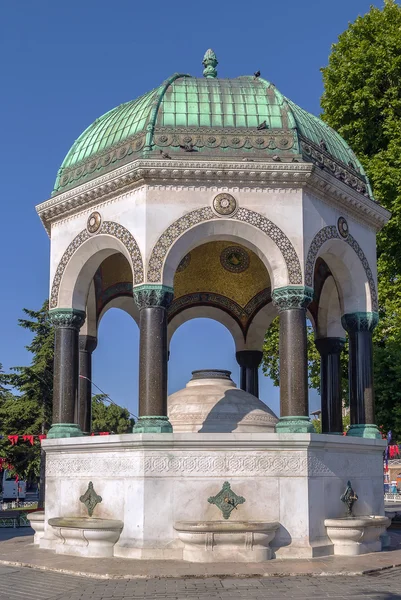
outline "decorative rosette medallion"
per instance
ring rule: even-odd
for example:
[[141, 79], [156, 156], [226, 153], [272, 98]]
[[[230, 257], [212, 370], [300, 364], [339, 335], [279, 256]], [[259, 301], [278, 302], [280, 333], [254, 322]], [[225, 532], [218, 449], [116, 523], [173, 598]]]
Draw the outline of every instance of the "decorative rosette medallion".
[[250, 261], [249, 254], [242, 248], [238, 246], [231, 246], [224, 249], [221, 254], [220, 259], [221, 264], [223, 268], [230, 272], [236, 273], [240, 273], [246, 271], [249, 266]]
[[97, 232], [99, 229], [101, 225], [101, 216], [99, 212], [94, 212], [90, 214], [90, 215], [87, 222], [87, 228], [88, 232], [92, 234]]
[[341, 216], [338, 220], [337, 224], [338, 230], [342, 238], [346, 239], [348, 237], [349, 233], [349, 229], [348, 224], [345, 218]]
[[226, 193], [220, 193], [214, 198], [213, 203], [213, 208], [216, 213], [220, 216], [233, 216], [237, 210], [238, 207], [237, 202], [234, 197], [230, 194]]

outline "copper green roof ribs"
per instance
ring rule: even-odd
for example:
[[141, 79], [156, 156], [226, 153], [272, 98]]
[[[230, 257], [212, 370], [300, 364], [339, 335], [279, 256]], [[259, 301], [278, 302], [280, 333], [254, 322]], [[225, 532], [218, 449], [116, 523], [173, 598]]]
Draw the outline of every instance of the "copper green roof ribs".
[[[205, 68], [203, 78], [194, 78], [187, 74], [174, 74], [158, 87], [138, 98], [112, 109], [89, 126], [75, 142], [63, 162], [56, 178], [54, 194], [71, 188], [138, 157], [156, 156], [166, 151], [173, 157], [188, 158], [188, 154], [182, 152], [182, 142], [177, 142], [177, 135], [183, 136], [187, 128], [189, 138], [195, 140], [198, 135], [224, 140], [224, 136], [243, 138], [255, 136], [259, 126], [263, 124], [261, 136], [279, 136], [280, 129], [286, 137], [292, 132], [294, 142], [291, 147], [271, 150], [265, 144], [260, 150], [243, 143], [230, 147], [222, 142], [212, 151], [213, 146], [196, 148], [197, 158], [204, 156], [239, 158], [248, 157], [250, 151], [253, 158], [262, 160], [273, 153], [281, 153], [287, 156], [304, 154], [301, 147], [306, 141], [314, 145], [315, 151], [324, 150], [327, 155], [353, 171], [353, 176], [358, 175], [368, 184], [362, 165], [344, 140], [326, 124], [283, 96], [275, 86], [261, 77], [245, 76], [232, 79], [221, 79], [216, 77], [217, 58], [212, 50], [208, 50], [203, 60]], [[163, 138], [168, 141], [160, 144]]]

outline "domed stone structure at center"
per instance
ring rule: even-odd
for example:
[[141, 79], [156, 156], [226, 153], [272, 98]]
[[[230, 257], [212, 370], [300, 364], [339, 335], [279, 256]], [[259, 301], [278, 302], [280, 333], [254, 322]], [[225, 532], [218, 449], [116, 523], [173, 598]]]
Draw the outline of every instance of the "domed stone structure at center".
[[169, 396], [168, 401], [168, 416], [175, 432], [223, 433], [236, 432], [240, 433], [263, 432], [273, 432], [278, 419], [275, 414], [260, 400], [251, 394], [237, 388], [231, 378], [231, 372], [223, 370], [199, 370], [192, 373], [192, 378], [185, 388]]

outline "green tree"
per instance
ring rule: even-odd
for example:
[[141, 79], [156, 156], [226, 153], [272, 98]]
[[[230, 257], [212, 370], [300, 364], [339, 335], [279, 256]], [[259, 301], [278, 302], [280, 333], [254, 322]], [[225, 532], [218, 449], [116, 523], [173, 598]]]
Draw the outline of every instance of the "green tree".
[[[275, 386], [279, 386], [279, 317], [275, 317], [266, 333], [263, 349], [262, 369], [265, 375], [269, 377]], [[312, 325], [307, 320], [307, 339], [308, 361], [308, 375], [309, 387], [320, 391], [320, 357], [314, 342], [314, 333]], [[347, 403], [348, 391], [348, 348], [347, 342], [341, 355], [342, 373], [342, 396], [345, 403]]]
[[107, 403], [107, 396], [104, 394], [100, 394], [92, 396], [92, 431], [95, 433], [106, 431], [117, 434], [124, 433], [131, 433], [134, 422], [130, 417], [129, 411], [125, 408], [120, 407], [113, 403]]
[[19, 442], [13, 447], [6, 436], [28, 434], [36, 435], [46, 432], [51, 422], [52, 396], [53, 351], [54, 336], [53, 329], [47, 318], [48, 305], [46, 301], [39, 311], [23, 309], [27, 318], [19, 319], [19, 325], [33, 333], [32, 341], [26, 348], [32, 355], [32, 360], [29, 366], [12, 368], [10, 374], [0, 373], [0, 433], [3, 437], [0, 441], [0, 456], [7, 459], [14, 467], [18, 475], [23, 479], [34, 480], [39, 476], [40, 462], [40, 446], [36, 438], [33, 446], [28, 442]]
[[[4, 373], [0, 367], [0, 456], [13, 465], [20, 478], [32, 481], [38, 480], [40, 469], [40, 445], [36, 438], [33, 446], [28, 442], [18, 441], [17, 445], [11, 445], [7, 435], [14, 435], [47, 433], [52, 421], [54, 330], [48, 318], [48, 302], [46, 301], [39, 311], [23, 309], [27, 318], [19, 319], [19, 325], [33, 334], [32, 341], [26, 348], [33, 355], [30, 366], [16, 367], [12, 368], [10, 373]], [[131, 432], [134, 422], [128, 410], [105, 401], [106, 395], [93, 396], [92, 407], [93, 416], [92, 427], [94, 432], [107, 431], [115, 433]]]
[[339, 38], [337, 43], [333, 45], [328, 65], [322, 69], [325, 89], [322, 99], [323, 119], [346, 139], [361, 161], [370, 180], [376, 200], [392, 212], [390, 222], [378, 235], [378, 285], [380, 322], [374, 333], [374, 356], [377, 423], [385, 430], [392, 429], [395, 438], [401, 441], [401, 240], [400, 232], [401, 218], [401, 7], [393, 0], [386, 0], [382, 9], [372, 7], [366, 15], [357, 18]]

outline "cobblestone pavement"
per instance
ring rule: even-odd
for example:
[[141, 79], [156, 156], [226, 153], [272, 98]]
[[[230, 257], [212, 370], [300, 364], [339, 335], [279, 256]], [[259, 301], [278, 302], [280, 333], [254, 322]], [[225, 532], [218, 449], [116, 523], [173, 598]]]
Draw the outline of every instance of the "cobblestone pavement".
[[340, 577], [281, 577], [251, 578], [165, 579], [105, 580], [96, 580], [25, 568], [0, 566], [0, 600], [110, 600], [114, 599], [127, 600], [270, 600], [278, 598], [323, 600], [324, 599], [342, 599], [401, 600], [401, 568], [390, 569], [369, 575]]

